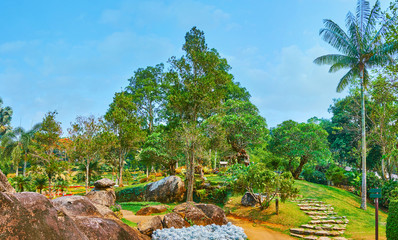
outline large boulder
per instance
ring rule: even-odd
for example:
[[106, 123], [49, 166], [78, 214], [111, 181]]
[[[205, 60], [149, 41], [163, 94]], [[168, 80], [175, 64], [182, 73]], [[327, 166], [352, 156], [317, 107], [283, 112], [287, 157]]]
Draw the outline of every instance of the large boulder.
[[255, 206], [257, 202], [256, 201], [254, 197], [250, 192], [246, 192], [242, 198], [241, 200], [241, 204], [244, 206]]
[[148, 184], [145, 191], [144, 198], [147, 201], [155, 201], [165, 203], [182, 201], [184, 197], [185, 190], [185, 186], [183, 182], [180, 177], [174, 176], [170, 176], [161, 180]]
[[211, 222], [217, 225], [224, 225], [228, 223], [228, 221], [224, 212], [221, 208], [213, 204], [195, 204], [195, 208], [196, 207], [203, 211], [208, 218], [211, 219]]
[[5, 192], [14, 193], [16, 192], [14, 188], [12, 187], [8, 181], [7, 177], [5, 176], [1, 170], [0, 171], [0, 192]]
[[195, 225], [203, 225], [203, 226], [211, 224], [223, 225], [228, 223], [225, 214], [223, 210], [217, 206], [212, 204], [196, 204], [192, 202], [187, 202], [176, 206], [173, 211], [181, 216], [186, 221]]
[[150, 206], [142, 208], [134, 215], [150, 215], [154, 213], [161, 213], [167, 211], [168, 207], [164, 205], [152, 205], [154, 206]]
[[178, 228], [189, 227], [190, 225], [182, 216], [174, 212], [173, 212], [165, 215], [162, 222], [164, 228], [172, 228], [170, 227]]
[[109, 179], [105, 178], [102, 179], [97, 181], [94, 184], [95, 187], [87, 194], [86, 195], [93, 203], [106, 206], [109, 207], [115, 205], [116, 197], [113, 187], [115, 184], [115, 182]]
[[59, 210], [64, 212], [69, 216], [73, 218], [85, 216], [96, 217], [103, 217], [103, 216], [89, 199], [84, 196], [74, 195], [72, 196], [66, 196], [58, 198], [52, 200], [54, 206]]
[[160, 216], [156, 216], [146, 221], [142, 221], [138, 223], [138, 230], [143, 234], [148, 235], [146, 236], [151, 236], [154, 231], [158, 229], [163, 229], [162, 219]]
[[151, 239], [134, 229], [128, 226], [120, 221], [111, 220], [111, 219], [98, 218], [78, 217], [75, 221], [80, 229], [82, 230], [90, 240], [135, 240], [148, 240]]
[[42, 195], [37, 193], [21, 193], [13, 194], [0, 192], [0, 239], [15, 239], [26, 240], [31, 239], [44, 240], [51, 239], [64, 240], [69, 239], [86, 240], [88, 239], [84, 233], [78, 228], [73, 220], [63, 212], [56, 210], [48, 199]]

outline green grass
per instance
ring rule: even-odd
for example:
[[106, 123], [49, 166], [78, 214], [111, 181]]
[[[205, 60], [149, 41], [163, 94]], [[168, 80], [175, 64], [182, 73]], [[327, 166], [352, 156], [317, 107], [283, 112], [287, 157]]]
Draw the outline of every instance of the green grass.
[[124, 218], [123, 218], [120, 220], [129, 226], [132, 227], [137, 227], [138, 225], [139, 224], [130, 221]]
[[[311, 183], [304, 181], [296, 181], [296, 185], [300, 190], [300, 194], [307, 198], [314, 198], [325, 202], [325, 203], [333, 205], [337, 213], [341, 216], [346, 216], [349, 222], [345, 236], [355, 239], [374, 239], [375, 223], [375, 207], [368, 203], [367, 211], [360, 209], [360, 205], [361, 201], [360, 197], [342, 189]], [[386, 239], [385, 233], [387, 213], [379, 211], [379, 239]]]
[[173, 203], [165, 204], [158, 202], [123, 202], [118, 204], [122, 205], [121, 206], [123, 210], [127, 210], [133, 212], [134, 214], [140, 210], [142, 208], [152, 205], [168, 205], [169, 207], [167, 211], [162, 213], [155, 213], [151, 215], [160, 215], [172, 212], [172, 209], [179, 203]]
[[[375, 223], [375, 208], [369, 203], [366, 211], [360, 209], [360, 205], [361, 201], [360, 197], [353, 194], [345, 190], [334, 187], [311, 183], [304, 181], [296, 181], [295, 185], [299, 188], [300, 194], [305, 198], [313, 198], [332, 205], [339, 216], [346, 216], [349, 221], [344, 237], [360, 240], [374, 239]], [[310, 218], [302, 211], [299, 208], [295, 202], [288, 201], [280, 204], [280, 214], [275, 216], [275, 205], [273, 202], [268, 209], [261, 211], [257, 208], [247, 207], [240, 206], [241, 195], [232, 197], [229, 202], [225, 205], [225, 209], [230, 211], [234, 215], [256, 221], [256, 223], [264, 225], [274, 230], [289, 234], [289, 228], [296, 227], [309, 222]], [[379, 239], [386, 239], [385, 232], [387, 214], [379, 210]]]

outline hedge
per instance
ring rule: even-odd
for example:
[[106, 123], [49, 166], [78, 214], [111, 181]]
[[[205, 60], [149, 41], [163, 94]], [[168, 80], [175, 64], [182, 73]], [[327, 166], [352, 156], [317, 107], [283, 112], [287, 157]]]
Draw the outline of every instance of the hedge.
[[389, 211], [387, 221], [386, 231], [386, 235], [388, 240], [398, 240], [398, 200], [391, 200], [390, 204], [389, 205]]
[[140, 186], [122, 189], [115, 192], [116, 194], [116, 201], [119, 202], [126, 202], [139, 201], [143, 201], [143, 196], [145, 192], [147, 184], [143, 186]]

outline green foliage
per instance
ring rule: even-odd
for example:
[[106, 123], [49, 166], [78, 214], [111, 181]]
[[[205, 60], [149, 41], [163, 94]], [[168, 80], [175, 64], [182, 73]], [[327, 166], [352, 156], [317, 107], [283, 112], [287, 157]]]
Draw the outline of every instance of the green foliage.
[[325, 175], [328, 181], [332, 181], [334, 184], [338, 186], [343, 185], [347, 183], [347, 177], [345, 174], [346, 171], [342, 168], [336, 165], [334, 165], [330, 167], [329, 168], [326, 172]]
[[294, 178], [297, 179], [301, 173], [304, 166], [311, 161], [321, 161], [330, 158], [331, 153], [329, 151], [327, 138], [328, 134], [320, 125], [313, 123], [298, 123], [290, 120], [288, 121], [284, 121], [271, 131], [270, 150], [275, 154], [288, 160], [286, 165], [286, 169], [291, 172]]
[[116, 195], [116, 200], [119, 202], [123, 202], [142, 201], [143, 199], [143, 195], [146, 189], [146, 185], [142, 185], [140, 186], [132, 187], [120, 189], [121, 190], [118, 189], [115, 191]]
[[19, 176], [17, 176], [13, 178], [12, 177], [11, 181], [13, 185], [17, 192], [23, 192], [28, 189], [31, 183], [31, 177]]
[[313, 168], [304, 168], [302, 175], [306, 181], [312, 182], [315, 183], [327, 185], [327, 180], [324, 172], [322, 172]]
[[288, 198], [296, 196], [298, 192], [298, 189], [294, 187], [294, 180], [290, 172], [286, 172], [279, 174], [270, 170], [266, 168], [265, 164], [261, 163], [251, 164], [248, 169], [247, 173], [239, 176], [245, 185], [247, 190], [255, 197], [255, 199], [260, 205], [261, 210], [269, 207], [271, 201], [279, 194], [283, 203]]
[[387, 220], [386, 233], [387, 239], [389, 240], [393, 240], [398, 239], [398, 200], [394, 200], [390, 202], [389, 212]]
[[0, 137], [1, 137], [8, 132], [7, 131], [11, 130], [10, 122], [11, 122], [13, 111], [10, 106], [4, 107], [2, 106], [3, 102], [3, 101], [0, 97]]
[[46, 176], [40, 175], [35, 178], [34, 179], [33, 184], [40, 193], [42, 193], [42, 191], [47, 184], [47, 180]]
[[380, 200], [381, 204], [386, 207], [388, 207], [391, 200], [395, 200], [398, 199], [398, 182], [393, 180], [387, 180], [389, 181], [385, 181], [382, 185], [382, 197]]

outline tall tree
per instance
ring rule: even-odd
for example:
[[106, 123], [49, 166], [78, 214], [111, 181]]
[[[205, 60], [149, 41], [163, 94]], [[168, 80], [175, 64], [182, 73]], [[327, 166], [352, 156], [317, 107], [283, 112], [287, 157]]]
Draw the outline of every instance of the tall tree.
[[144, 120], [143, 128], [147, 129], [148, 133], [150, 134], [153, 132], [154, 126], [157, 120], [161, 106], [161, 102], [164, 97], [164, 93], [161, 87], [163, 81], [164, 75], [163, 70], [165, 65], [159, 64], [154, 67], [149, 66], [144, 69], [140, 68], [135, 72], [133, 77], [129, 79], [129, 86], [126, 88], [128, 93], [132, 95], [133, 102], [134, 102], [137, 108], [138, 115]]
[[23, 176], [27, 175], [26, 174], [26, 170], [28, 158], [29, 158], [30, 146], [35, 133], [40, 129], [42, 123], [38, 123], [33, 126], [30, 130], [25, 130], [24, 128], [20, 127], [16, 128], [14, 131], [18, 137], [18, 141], [23, 153], [24, 166], [23, 167]]
[[78, 116], [75, 122], [71, 123], [71, 127], [69, 130], [69, 134], [71, 139], [73, 143], [73, 158], [78, 159], [81, 164], [85, 167], [85, 172], [86, 194], [89, 190], [90, 170], [90, 166], [92, 166], [94, 161], [98, 159], [101, 146], [98, 136], [100, 131], [100, 121], [93, 116], [86, 117]]
[[194, 168], [196, 156], [196, 151], [199, 146], [200, 133], [199, 129], [204, 119], [215, 113], [221, 105], [227, 94], [226, 87], [232, 80], [232, 75], [228, 73], [230, 67], [227, 63], [226, 59], [221, 58], [216, 49], [209, 49], [205, 41], [204, 33], [194, 26], [185, 36], [185, 41], [183, 48], [185, 55], [180, 58], [172, 57], [169, 61], [171, 65], [171, 71], [168, 75], [171, 87], [168, 93], [168, 107], [174, 111], [179, 117], [184, 129], [185, 143], [187, 147], [188, 164], [187, 171], [188, 184], [187, 185], [187, 201], [193, 201], [194, 172]]
[[128, 153], [138, 147], [138, 144], [143, 141], [144, 133], [141, 129], [140, 123], [140, 119], [136, 113], [137, 108], [133, 100], [133, 96], [124, 92], [116, 93], [114, 98], [105, 116], [105, 118], [114, 134], [118, 138], [114, 148], [117, 152], [118, 160], [119, 173], [118, 178], [118, 182], [119, 186], [123, 186], [123, 170], [126, 157]]
[[384, 23], [377, 30], [381, 16], [380, 1], [376, 1], [375, 5], [371, 9], [369, 2], [364, 0], [358, 0], [355, 16], [351, 11], [347, 15], [346, 19], [347, 33], [332, 20], [326, 19], [324, 21], [325, 28], [320, 30], [320, 36], [326, 41], [343, 54], [332, 54], [321, 56], [313, 61], [317, 64], [324, 64], [331, 65], [329, 72], [335, 72], [344, 68], [349, 70], [341, 79], [337, 87], [337, 91], [340, 92], [348, 85], [354, 83], [359, 76], [361, 89], [361, 107], [362, 119], [361, 123], [362, 135], [362, 195], [361, 208], [366, 210], [366, 144], [365, 121], [365, 97], [364, 93], [369, 81], [369, 74], [368, 69], [374, 67], [383, 67], [394, 62], [394, 59], [390, 56], [398, 50], [398, 41], [385, 42], [384, 38], [389, 27], [394, 21], [390, 20]]
[[62, 130], [60, 122], [57, 122], [55, 118], [57, 114], [57, 111], [47, 113], [43, 119], [40, 129], [34, 134], [31, 156], [36, 159], [38, 164], [42, 166], [45, 173], [48, 179], [49, 183], [49, 194], [52, 199], [52, 185], [54, 178], [64, 170], [68, 162], [62, 160], [62, 156], [60, 156], [61, 149], [59, 143], [60, 137], [62, 133]]

